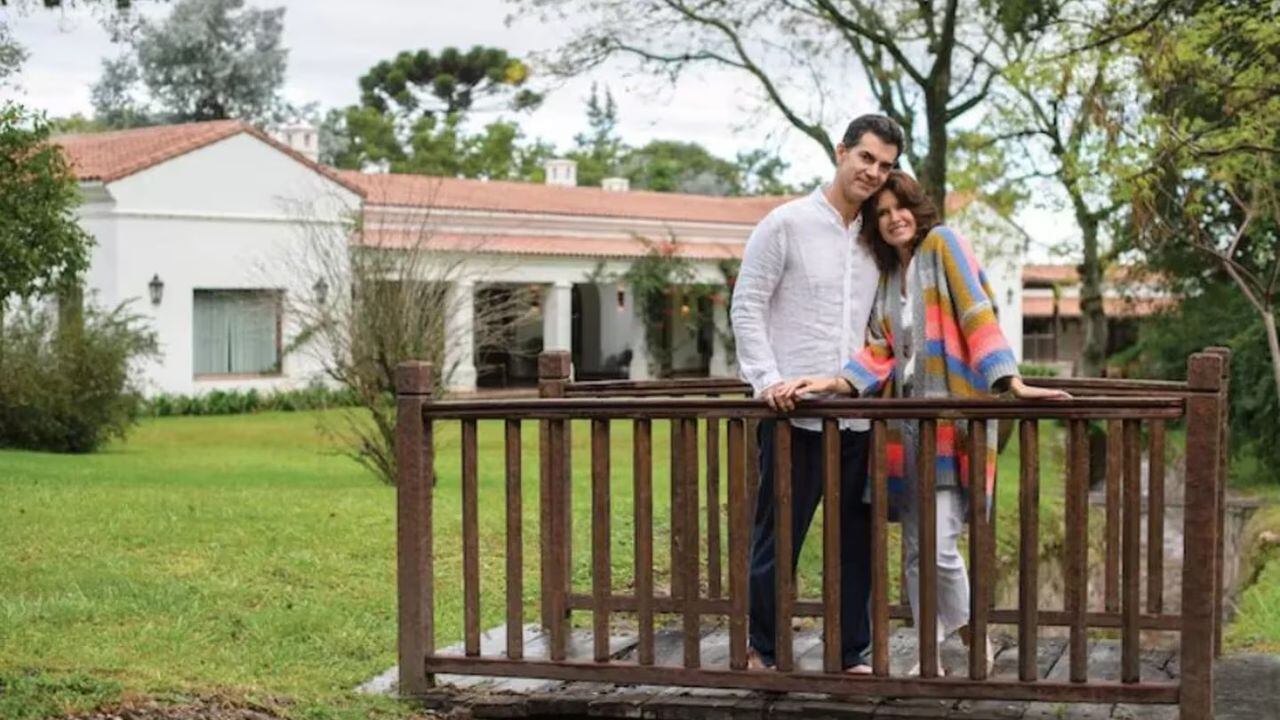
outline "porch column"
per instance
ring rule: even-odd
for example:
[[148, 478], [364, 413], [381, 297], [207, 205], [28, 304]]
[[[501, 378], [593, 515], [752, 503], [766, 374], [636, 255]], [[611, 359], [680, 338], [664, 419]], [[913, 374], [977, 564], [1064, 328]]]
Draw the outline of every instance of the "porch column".
[[558, 281], [545, 288], [543, 302], [543, 351], [556, 350], [571, 351], [572, 347], [572, 283], [565, 281]]
[[627, 303], [629, 311], [629, 320], [631, 327], [629, 346], [633, 354], [629, 369], [629, 380], [640, 381], [652, 379], [644, 322], [639, 313], [639, 309], [632, 291], [628, 289]]
[[712, 306], [712, 318], [714, 329], [714, 334], [712, 340], [712, 353], [709, 363], [709, 375], [713, 377], [729, 377], [736, 376], [736, 360], [730, 357], [729, 351], [725, 341], [725, 337], [731, 337], [731, 331], [725, 304], [715, 302]]
[[469, 280], [454, 282], [451, 291], [453, 296], [450, 300], [449, 307], [451, 311], [448, 321], [445, 342], [446, 371], [451, 370], [448, 380], [450, 390], [465, 391], [475, 390], [477, 371], [474, 363], [475, 347], [474, 306], [474, 283]]

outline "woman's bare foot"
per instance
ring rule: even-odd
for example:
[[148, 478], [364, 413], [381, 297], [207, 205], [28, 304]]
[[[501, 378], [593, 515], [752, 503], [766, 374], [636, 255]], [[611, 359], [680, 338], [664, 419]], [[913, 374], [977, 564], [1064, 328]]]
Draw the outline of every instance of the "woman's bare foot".
[[873, 671], [872, 667], [864, 663], [860, 663], [846, 669], [845, 672], [852, 675], [871, 675]]
[[747, 670], [766, 670], [768, 667], [760, 653], [753, 648], [748, 648], [747, 653]]

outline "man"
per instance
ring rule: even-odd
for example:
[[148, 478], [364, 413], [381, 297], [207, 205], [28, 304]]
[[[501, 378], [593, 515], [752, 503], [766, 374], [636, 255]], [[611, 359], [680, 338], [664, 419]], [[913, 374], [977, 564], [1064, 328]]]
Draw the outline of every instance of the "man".
[[[793, 406], [784, 394], [775, 394], [786, 381], [813, 374], [837, 374], [850, 356], [861, 349], [879, 277], [873, 255], [859, 240], [862, 203], [881, 188], [905, 145], [902, 131], [894, 121], [881, 115], [865, 115], [852, 120], [836, 150], [837, 166], [833, 182], [773, 210], [756, 228], [749, 238], [733, 295], [732, 320], [741, 375], [775, 410], [790, 411]], [[864, 654], [869, 644], [868, 602], [870, 587], [870, 510], [863, 501], [870, 434], [866, 420], [841, 420], [841, 618], [843, 666], [851, 673], [870, 673]], [[759, 428], [759, 485], [752, 538], [749, 590], [750, 641], [749, 664], [754, 668], [773, 666], [776, 634], [774, 479], [774, 421], [763, 421]], [[792, 568], [822, 493], [821, 420], [792, 419]]]

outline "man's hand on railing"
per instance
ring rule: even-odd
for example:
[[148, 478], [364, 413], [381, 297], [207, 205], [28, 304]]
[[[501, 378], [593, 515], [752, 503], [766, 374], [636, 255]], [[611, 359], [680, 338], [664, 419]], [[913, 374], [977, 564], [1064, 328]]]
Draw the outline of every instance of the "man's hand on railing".
[[838, 377], [809, 376], [782, 382], [770, 387], [765, 394], [765, 399], [773, 409], [782, 412], [790, 412], [795, 409], [797, 402], [808, 397], [835, 394], [847, 396], [852, 394], [852, 389], [846, 379]]

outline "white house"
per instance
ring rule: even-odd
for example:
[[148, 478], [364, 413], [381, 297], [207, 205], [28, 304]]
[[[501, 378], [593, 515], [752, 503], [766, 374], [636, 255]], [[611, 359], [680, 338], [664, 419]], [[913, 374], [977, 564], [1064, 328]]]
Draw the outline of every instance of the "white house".
[[[304, 224], [341, 226], [357, 212], [362, 221], [361, 242], [384, 249], [419, 243], [460, 262], [454, 290], [464, 311], [450, 324], [446, 352], [456, 367], [450, 383], [459, 390], [534, 381], [533, 355], [540, 349], [571, 349], [577, 377], [648, 377], [644, 332], [635, 315], [632, 291], [615, 279], [656, 244], [689, 259], [698, 282], [724, 283], [723, 261], [739, 259], [750, 230], [785, 197], [730, 198], [630, 191], [624, 179], [609, 179], [603, 188], [577, 187], [573, 163], [553, 160], [546, 185], [339, 171], [314, 163], [315, 136], [295, 127], [276, 139], [235, 120], [59, 137], [82, 184], [82, 224], [97, 240], [86, 284], [104, 305], [128, 300], [153, 317], [163, 356], [145, 369], [148, 391], [191, 394], [219, 388], [275, 389], [306, 384], [317, 378], [320, 368], [308, 353], [285, 353], [299, 328], [286, 300], [325, 290], [295, 262]], [[1021, 349], [1021, 304], [1020, 255], [1002, 232], [993, 232], [981, 203], [958, 203], [955, 218], [963, 231], [969, 218], [981, 232], [965, 234], [992, 239], [987, 267], [1012, 347]], [[735, 371], [723, 340], [728, 328], [723, 304], [710, 308], [715, 327], [683, 328], [686, 311], [677, 298], [667, 336], [672, 351], [671, 370], [678, 374], [731, 375]], [[470, 306], [505, 288], [533, 289], [536, 299], [511, 351], [477, 354]], [[297, 208], [306, 206], [305, 224]]]

